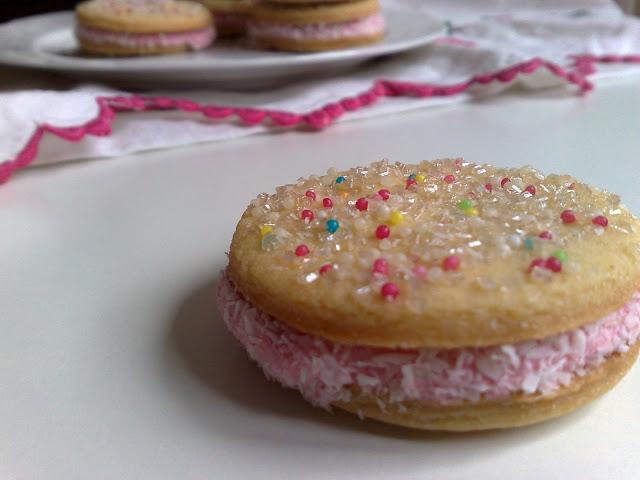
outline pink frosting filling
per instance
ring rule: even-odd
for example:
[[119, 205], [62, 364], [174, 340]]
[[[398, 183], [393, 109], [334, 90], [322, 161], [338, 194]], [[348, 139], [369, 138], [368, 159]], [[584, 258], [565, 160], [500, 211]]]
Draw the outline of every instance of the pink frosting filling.
[[211, 27], [205, 29], [186, 32], [150, 33], [137, 33], [115, 32], [86, 27], [79, 24], [76, 29], [76, 35], [81, 39], [98, 44], [111, 44], [123, 47], [132, 48], [145, 48], [168, 47], [187, 45], [194, 50], [199, 50], [207, 47], [212, 43], [215, 38], [215, 30]]
[[297, 40], [335, 40], [356, 37], [377, 35], [385, 30], [385, 21], [381, 14], [377, 13], [375, 14], [355, 21], [327, 24], [323, 23], [319, 24], [299, 25], [270, 23], [258, 21], [250, 21], [248, 24], [248, 30], [250, 35], [256, 37], [274, 37]]
[[327, 407], [334, 401], [350, 401], [351, 395], [350, 386], [357, 386], [365, 392], [395, 402], [418, 400], [447, 405], [465, 401], [476, 402], [482, 399], [500, 399], [519, 392], [548, 394], [569, 383], [574, 376], [584, 376], [589, 369], [598, 366], [612, 353], [628, 351], [640, 335], [640, 291], [621, 308], [592, 324], [556, 336], [516, 344], [477, 348], [395, 350], [336, 344], [318, 337], [294, 331], [244, 300], [223, 271], [218, 290], [218, 305], [226, 325], [247, 351], [250, 357], [260, 365], [268, 377], [275, 379], [285, 386], [299, 390], [307, 400], [318, 406]]

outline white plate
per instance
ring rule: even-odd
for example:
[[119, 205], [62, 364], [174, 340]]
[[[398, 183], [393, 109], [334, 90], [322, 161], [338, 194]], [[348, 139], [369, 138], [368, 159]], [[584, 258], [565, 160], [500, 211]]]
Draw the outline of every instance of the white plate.
[[53, 70], [73, 76], [115, 82], [121, 85], [138, 86], [162, 84], [166, 86], [209, 85], [238, 88], [251, 88], [270, 85], [312, 74], [319, 75], [335, 74], [376, 57], [403, 52], [426, 44], [443, 33], [443, 23], [418, 11], [395, 9], [387, 9], [385, 13], [389, 30], [383, 42], [364, 47], [328, 52], [301, 54], [254, 50], [248, 48], [240, 42], [215, 44], [212, 48], [200, 52], [137, 58], [90, 58], [81, 56], [73, 33], [74, 17], [72, 11], [34, 16], [0, 25], [0, 63]]

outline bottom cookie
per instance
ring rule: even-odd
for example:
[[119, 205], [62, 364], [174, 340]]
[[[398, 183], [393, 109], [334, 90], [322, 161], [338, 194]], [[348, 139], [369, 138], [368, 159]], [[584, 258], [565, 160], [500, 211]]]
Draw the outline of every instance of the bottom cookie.
[[355, 414], [387, 423], [424, 430], [459, 431], [472, 431], [518, 427], [546, 421], [574, 411], [606, 393], [618, 383], [631, 367], [638, 356], [640, 345], [639, 341], [627, 352], [614, 354], [598, 367], [591, 370], [583, 377], [575, 377], [570, 384], [549, 395], [536, 394], [532, 395], [518, 394], [501, 401], [492, 401], [469, 404], [442, 406], [409, 401], [398, 404], [390, 403], [386, 404], [373, 397], [361, 395], [356, 391], [350, 402], [333, 402], [334, 406]]
[[254, 42], [259, 48], [296, 52], [310, 52], [338, 50], [363, 46], [379, 42], [384, 38], [384, 32], [379, 34], [339, 39], [321, 40], [297, 40], [278, 37], [254, 37]]
[[158, 55], [180, 53], [190, 51], [189, 47], [185, 45], [181, 45], [160, 47], [127, 47], [111, 44], [94, 43], [83, 40], [79, 41], [81, 50], [85, 53], [90, 55], [105, 56], [137, 56]]

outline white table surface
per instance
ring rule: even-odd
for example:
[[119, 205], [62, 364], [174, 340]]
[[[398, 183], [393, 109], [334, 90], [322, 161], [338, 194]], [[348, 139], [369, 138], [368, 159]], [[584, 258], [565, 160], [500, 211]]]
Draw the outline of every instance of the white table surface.
[[633, 211], [640, 214], [640, 84], [638, 78], [602, 85], [587, 98], [573, 97], [557, 92], [517, 93], [461, 105], [339, 125], [323, 133], [288, 133], [96, 161], [33, 169], [19, 174], [0, 191], [0, 479], [386, 479], [631, 479], [640, 472], [640, 367], [636, 366], [615, 390], [598, 402], [562, 420], [518, 430], [465, 435], [413, 432], [311, 408], [293, 392], [266, 381], [225, 331], [216, 312], [214, 288], [236, 222], [249, 200], [260, 192], [332, 166], [346, 167], [385, 158], [407, 162], [444, 156], [465, 156], [468, 160], [506, 165], [531, 164], [546, 171], [567, 172], [619, 192]]

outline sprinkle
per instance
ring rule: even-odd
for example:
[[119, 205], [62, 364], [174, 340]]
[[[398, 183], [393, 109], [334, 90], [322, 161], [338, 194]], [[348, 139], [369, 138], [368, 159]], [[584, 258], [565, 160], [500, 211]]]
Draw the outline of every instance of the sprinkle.
[[316, 199], [316, 195], [314, 191], [310, 190], [309, 190], [305, 192], [305, 196], [315, 201]]
[[416, 175], [417, 174], [413, 173], [409, 175], [408, 178], [410, 180], [415, 180], [416, 176]]
[[389, 223], [393, 226], [395, 226], [401, 224], [404, 220], [403, 214], [401, 212], [397, 211], [393, 211], [390, 216], [390, 218]]
[[526, 237], [524, 241], [524, 245], [525, 249], [530, 251], [534, 249], [534, 239], [531, 237]]
[[362, 197], [356, 200], [355, 205], [356, 209], [360, 211], [366, 211], [368, 208], [368, 201], [366, 198]]
[[331, 199], [327, 197], [325, 198], [323, 198], [322, 203], [323, 203], [323, 207], [329, 209], [333, 207], [333, 203]]
[[375, 233], [376, 237], [381, 240], [389, 237], [390, 233], [390, 228], [386, 225], [382, 224], [377, 227]]
[[445, 176], [443, 180], [444, 180], [445, 183], [450, 184], [454, 182], [455, 180], [455, 176], [449, 174]]
[[273, 227], [269, 225], [263, 225], [260, 229], [260, 233], [262, 237], [263, 237], [268, 234], [273, 232]]
[[527, 185], [524, 190], [524, 192], [526, 192], [533, 196], [536, 194], [536, 190], [535, 186], [531, 185]]
[[344, 176], [340, 176], [336, 178], [335, 183], [337, 184], [341, 184], [345, 182], [346, 178]]
[[464, 210], [464, 214], [467, 216], [478, 216], [479, 214], [478, 210], [475, 208], [471, 208]]
[[493, 188], [493, 185], [490, 183], [486, 183], [484, 186], [485, 190], [489, 191], [487, 192], [492, 192]]
[[608, 221], [607, 217], [600, 215], [593, 218], [592, 221], [593, 224], [601, 227], [606, 228], [608, 227]]
[[380, 197], [385, 201], [389, 199], [390, 195], [390, 191], [386, 189], [382, 189], [377, 192]]
[[388, 274], [388, 262], [383, 258], [379, 258], [374, 261], [373, 266], [373, 273], [375, 274], [386, 275]]
[[566, 252], [563, 250], [559, 249], [554, 251], [550, 256], [554, 257], [563, 263], [567, 260], [568, 256]]
[[501, 187], [504, 188], [507, 183], [510, 182], [510, 179], [506, 177], [502, 179], [500, 183]]
[[464, 199], [457, 203], [458, 208], [464, 211], [470, 209], [474, 207], [473, 203], [468, 199]]
[[310, 252], [309, 248], [305, 245], [301, 244], [296, 247], [295, 251], [295, 255], [299, 257], [303, 257], [309, 254]]
[[571, 210], [565, 210], [561, 213], [560, 217], [563, 223], [566, 224], [571, 224], [575, 222], [576, 221], [576, 217], [573, 211]]
[[562, 271], [562, 262], [557, 258], [553, 256], [551, 256], [546, 260], [545, 264], [545, 268], [554, 272], [554, 273], [558, 273]]
[[417, 184], [416, 180], [413, 178], [409, 178], [406, 182], [406, 189], [408, 189], [413, 186]]
[[391, 282], [383, 284], [380, 291], [382, 296], [385, 300], [395, 300], [398, 296], [400, 292], [398, 286]]
[[337, 220], [333, 219], [329, 219], [326, 223], [326, 228], [329, 233], [334, 234], [339, 228], [339, 223]]
[[333, 265], [329, 263], [321, 266], [319, 270], [320, 275], [322, 275], [333, 269]]
[[551, 240], [553, 238], [553, 234], [549, 231], [543, 231], [539, 233], [538, 237], [541, 239], [547, 240]]
[[422, 174], [417, 174], [415, 177], [416, 182], [419, 183], [423, 183], [426, 179], [426, 177]]
[[272, 233], [268, 233], [262, 237], [261, 246], [261, 248], [265, 251], [271, 251], [275, 249], [278, 243], [278, 240], [276, 236]]
[[307, 209], [303, 209], [300, 214], [300, 218], [307, 223], [311, 222], [314, 219], [314, 215], [312, 211]]
[[445, 257], [442, 262], [442, 268], [446, 271], [456, 270], [459, 268], [460, 264], [460, 258], [456, 255], [450, 255], [446, 257]]
[[422, 265], [417, 265], [413, 267], [412, 272], [416, 277], [424, 280], [427, 276], [427, 268]]
[[536, 258], [531, 261], [528, 270], [529, 273], [533, 271], [536, 268], [542, 268], [546, 265], [544, 259], [540, 258]]

